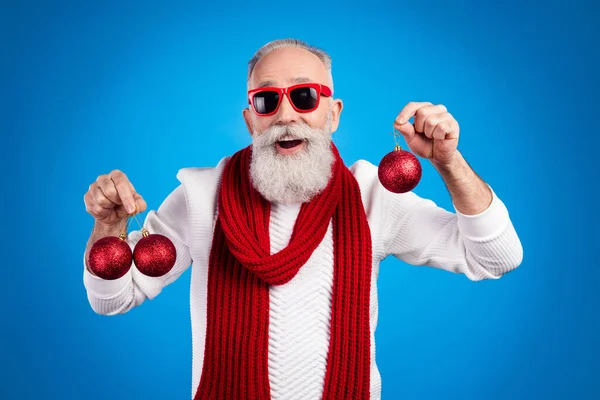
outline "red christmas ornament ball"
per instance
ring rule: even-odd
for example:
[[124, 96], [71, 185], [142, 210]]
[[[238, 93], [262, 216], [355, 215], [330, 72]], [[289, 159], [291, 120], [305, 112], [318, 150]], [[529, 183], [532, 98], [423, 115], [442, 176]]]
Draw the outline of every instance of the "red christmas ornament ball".
[[150, 234], [141, 238], [136, 245], [133, 252], [133, 257], [135, 264], [139, 271], [148, 276], [155, 277], [163, 276], [171, 270], [175, 263], [176, 259], [176, 250], [174, 245], [171, 240], [164, 236], [159, 234]]
[[378, 175], [380, 181], [385, 188], [391, 192], [396, 193], [405, 193], [415, 188], [421, 179], [422, 172], [422, 168], [420, 163], [416, 156], [409, 152], [396, 147], [396, 149], [385, 156], [379, 164]]
[[127, 273], [131, 266], [132, 260], [132, 252], [128, 243], [118, 237], [112, 236], [108, 236], [102, 238], [95, 242], [90, 250], [88, 257], [88, 263], [91, 271], [97, 276], [106, 280], [112, 280], [120, 278]]

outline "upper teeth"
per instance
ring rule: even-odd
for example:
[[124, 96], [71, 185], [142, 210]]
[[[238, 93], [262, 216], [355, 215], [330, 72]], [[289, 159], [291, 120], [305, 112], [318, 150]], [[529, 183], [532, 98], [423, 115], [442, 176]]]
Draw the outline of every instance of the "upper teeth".
[[289, 135], [287, 135], [283, 137], [280, 141], [287, 141], [300, 140], [295, 138], [294, 138]]

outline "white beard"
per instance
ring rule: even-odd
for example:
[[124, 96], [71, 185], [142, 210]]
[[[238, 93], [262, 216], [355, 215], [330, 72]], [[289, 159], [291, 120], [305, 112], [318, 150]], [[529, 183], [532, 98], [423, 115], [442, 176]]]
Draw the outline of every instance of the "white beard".
[[[262, 133], [254, 132], [252, 158], [250, 168], [250, 173], [252, 184], [261, 195], [270, 202], [284, 203], [307, 202], [322, 191], [327, 185], [331, 177], [334, 158], [331, 147], [331, 113], [329, 111], [324, 129], [315, 129], [302, 122], [286, 125], [274, 125]], [[276, 148], [276, 143], [284, 138], [288, 140], [297, 139], [305, 139], [305, 148], [295, 154], [287, 155], [280, 155]]]

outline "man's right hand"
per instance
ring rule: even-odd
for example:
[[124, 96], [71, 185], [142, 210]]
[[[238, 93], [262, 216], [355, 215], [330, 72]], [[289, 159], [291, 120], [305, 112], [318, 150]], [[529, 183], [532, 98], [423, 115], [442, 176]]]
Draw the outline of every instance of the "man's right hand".
[[125, 174], [119, 170], [114, 170], [108, 174], [98, 176], [97, 180], [89, 186], [89, 190], [84, 194], [84, 201], [86, 205], [86, 211], [95, 218], [96, 224], [108, 226], [112, 226], [124, 220], [130, 215], [144, 211], [147, 206], [142, 196], [135, 191], [135, 189]]

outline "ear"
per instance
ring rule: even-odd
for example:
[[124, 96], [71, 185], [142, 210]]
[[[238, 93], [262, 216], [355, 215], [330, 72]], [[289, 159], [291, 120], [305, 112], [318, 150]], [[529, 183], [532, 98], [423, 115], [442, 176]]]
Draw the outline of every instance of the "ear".
[[249, 108], [244, 108], [242, 114], [243, 112], [243, 117], [248, 130], [251, 136], [253, 135], [253, 129], [250, 111]]
[[339, 121], [341, 113], [343, 108], [343, 104], [342, 100], [338, 99], [335, 99], [332, 108], [332, 120], [331, 131], [332, 133], [336, 131], [339, 125]]

